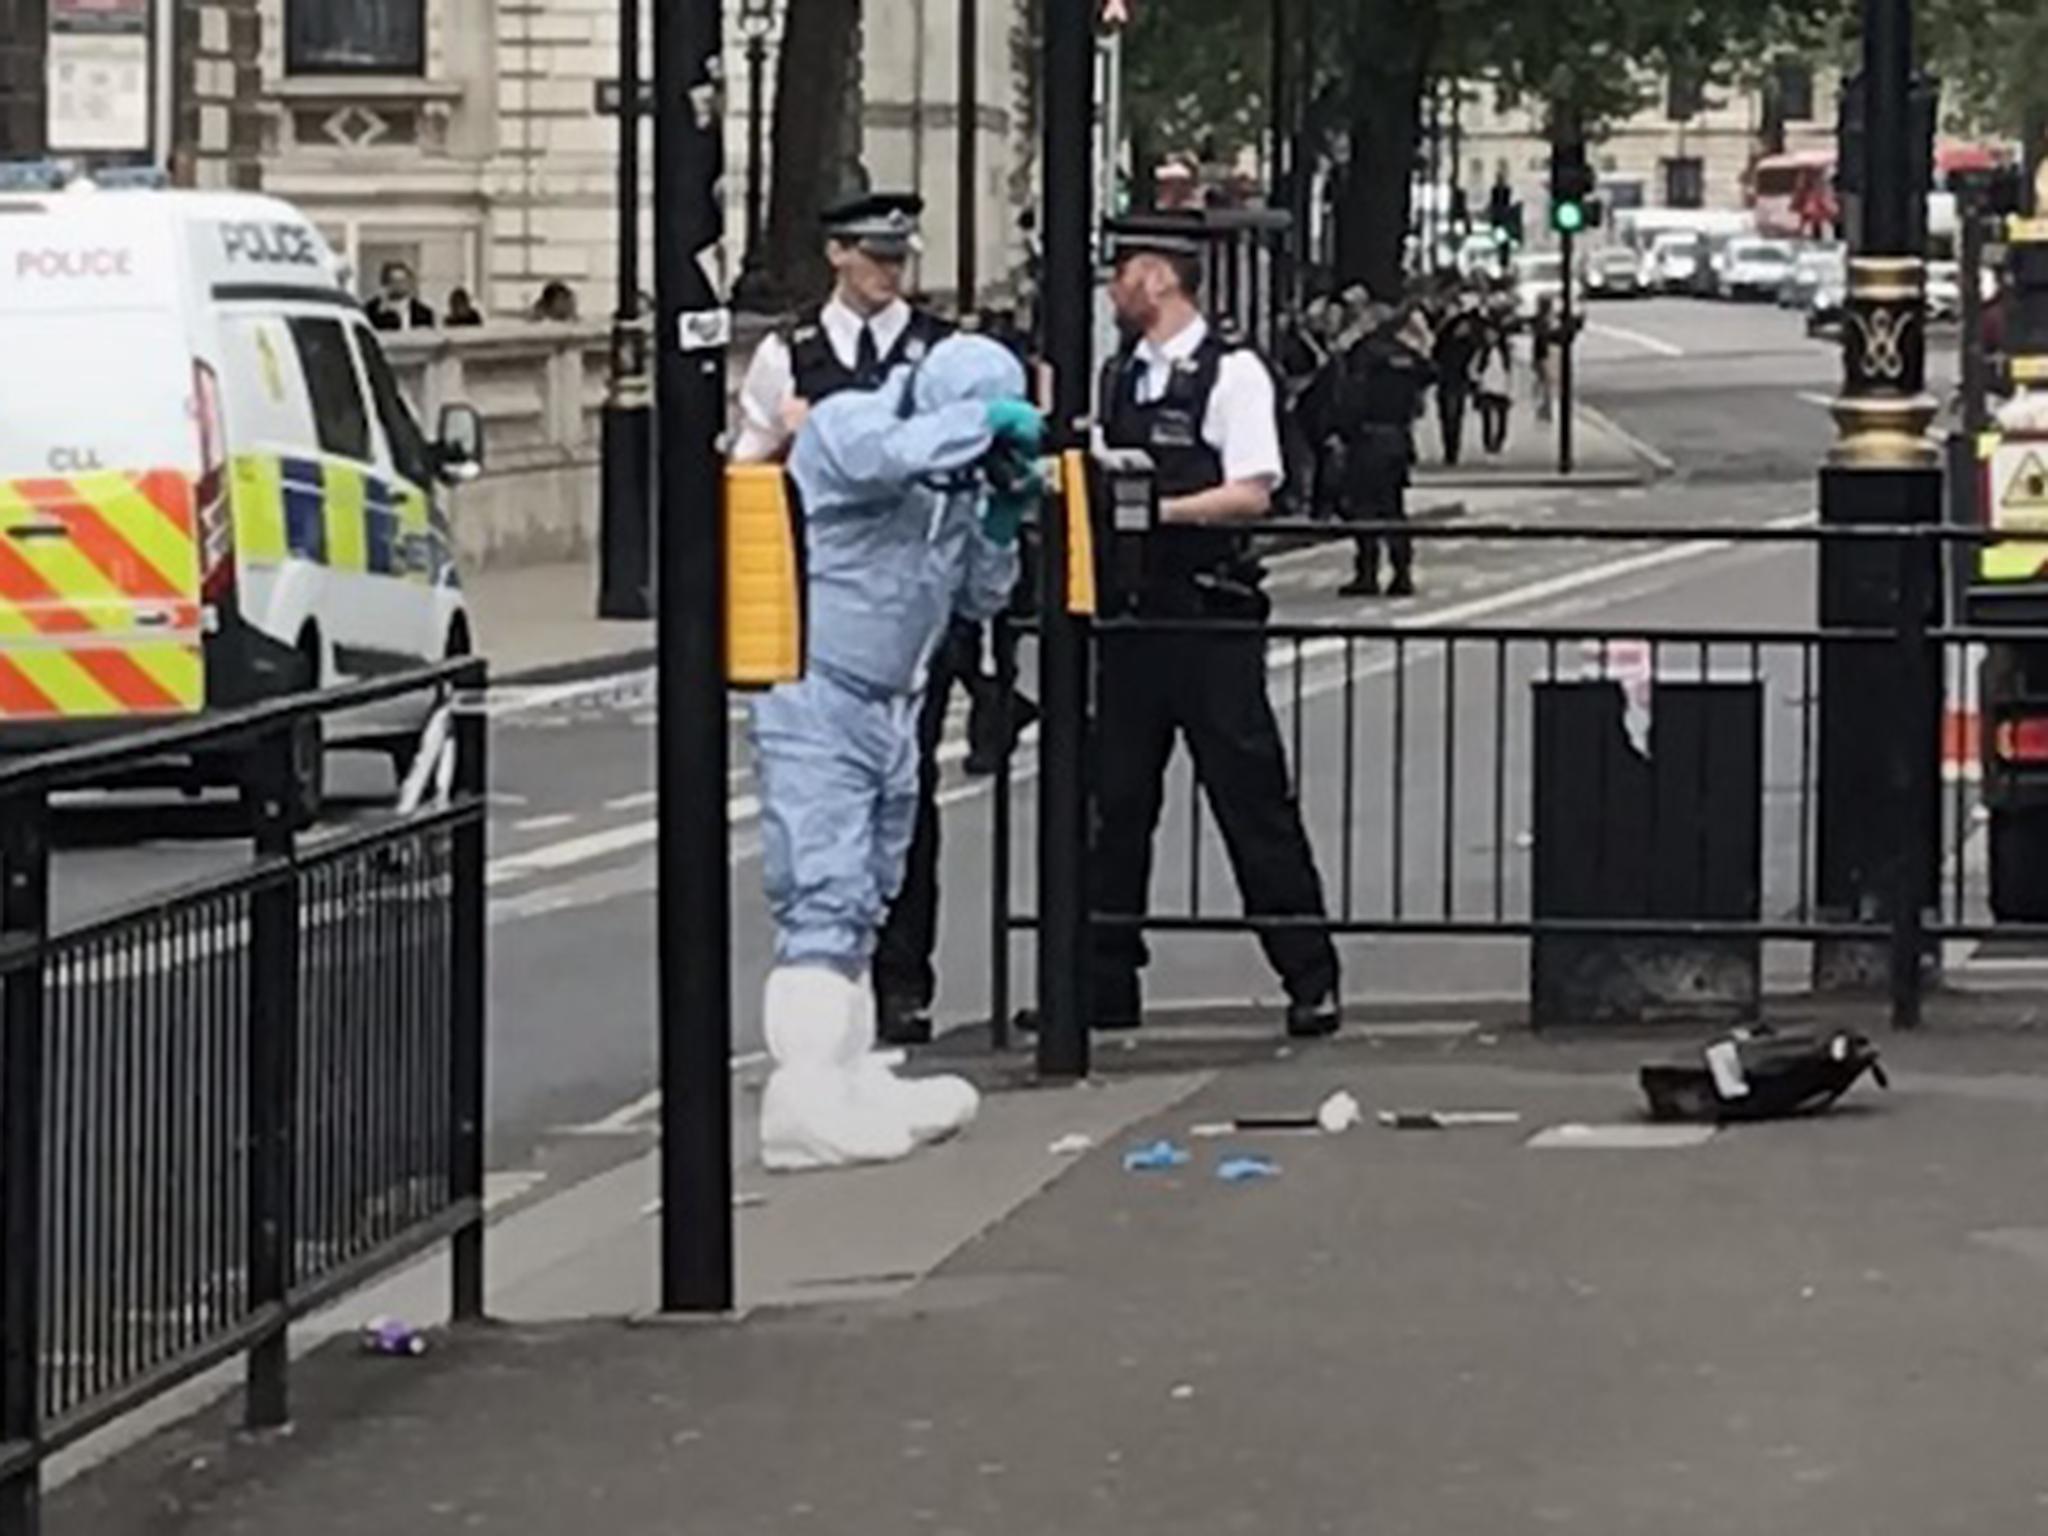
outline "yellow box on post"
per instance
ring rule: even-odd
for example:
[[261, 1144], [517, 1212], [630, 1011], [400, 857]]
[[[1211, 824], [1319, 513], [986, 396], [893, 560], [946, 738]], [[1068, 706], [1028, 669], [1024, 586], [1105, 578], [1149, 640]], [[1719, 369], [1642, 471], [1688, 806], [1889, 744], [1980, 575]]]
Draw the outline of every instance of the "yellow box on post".
[[1087, 456], [1080, 450], [1065, 450], [1060, 457], [1060, 494], [1067, 523], [1068, 545], [1067, 608], [1074, 615], [1094, 616], [1098, 608], [1093, 524], [1089, 497]]
[[726, 563], [725, 605], [728, 684], [736, 689], [759, 690], [802, 679], [805, 663], [805, 540], [801, 502], [783, 467], [770, 464], [729, 465], [726, 473], [724, 506]]

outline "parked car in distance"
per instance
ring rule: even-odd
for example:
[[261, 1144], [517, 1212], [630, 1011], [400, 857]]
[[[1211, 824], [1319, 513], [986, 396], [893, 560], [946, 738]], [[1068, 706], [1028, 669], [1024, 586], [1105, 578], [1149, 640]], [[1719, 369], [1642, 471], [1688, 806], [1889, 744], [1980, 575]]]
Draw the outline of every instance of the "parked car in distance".
[[1644, 262], [1644, 280], [1647, 287], [1659, 293], [1676, 294], [1694, 291], [1702, 276], [1702, 254], [1700, 237], [1691, 232], [1673, 231], [1657, 235]]
[[1514, 257], [1513, 270], [1516, 310], [1519, 317], [1529, 319], [1534, 317], [1541, 302], [1547, 298], [1555, 305], [1562, 299], [1564, 273], [1562, 257], [1555, 253], [1524, 253]]
[[1591, 253], [1582, 264], [1584, 290], [1590, 298], [1639, 297], [1643, 291], [1641, 263], [1633, 252], [1623, 247], [1613, 247]]
[[1962, 307], [1962, 281], [1959, 263], [1952, 260], [1932, 260], [1927, 263], [1926, 290], [1929, 320], [1952, 322], [1960, 319]]
[[1831, 333], [1839, 328], [1845, 311], [1847, 284], [1847, 265], [1845, 260], [1835, 268], [1824, 273], [1817, 284], [1807, 305], [1806, 328], [1810, 336]]
[[1719, 266], [1718, 291], [1722, 297], [1738, 301], [1772, 301], [1794, 265], [1795, 259], [1791, 246], [1783, 241], [1745, 238], [1730, 241]]
[[1846, 248], [1836, 244], [1809, 245], [1798, 251], [1791, 267], [1780, 284], [1777, 299], [1779, 306], [1803, 312], [1808, 309], [1815, 292], [1830, 274], [1840, 274], [1845, 270]]

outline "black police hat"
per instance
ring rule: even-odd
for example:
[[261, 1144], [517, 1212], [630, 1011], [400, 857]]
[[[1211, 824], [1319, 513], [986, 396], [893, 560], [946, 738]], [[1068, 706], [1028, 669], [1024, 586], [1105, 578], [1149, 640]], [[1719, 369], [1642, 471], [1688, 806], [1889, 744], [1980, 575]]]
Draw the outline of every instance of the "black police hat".
[[1199, 258], [1204, 252], [1207, 227], [1200, 210], [1154, 210], [1133, 213], [1104, 223], [1111, 260], [1119, 263], [1138, 254], [1154, 254], [1172, 257]]
[[841, 200], [823, 211], [822, 222], [826, 237], [835, 241], [856, 244], [871, 255], [886, 258], [905, 258], [917, 248], [919, 221], [925, 207], [924, 199], [916, 194], [864, 191]]

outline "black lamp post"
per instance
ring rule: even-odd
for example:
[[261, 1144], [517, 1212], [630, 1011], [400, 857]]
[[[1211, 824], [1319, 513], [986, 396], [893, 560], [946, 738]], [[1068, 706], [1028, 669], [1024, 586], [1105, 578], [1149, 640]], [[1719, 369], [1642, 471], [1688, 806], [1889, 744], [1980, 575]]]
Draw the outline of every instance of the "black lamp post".
[[601, 414], [601, 486], [598, 615], [605, 619], [645, 620], [652, 614], [651, 559], [652, 398], [649, 363], [649, 322], [641, 307], [640, 250], [640, 145], [642, 121], [640, 51], [642, 0], [621, 0], [617, 254], [618, 295], [613, 324], [607, 392]]
[[772, 306], [765, 256], [764, 202], [765, 186], [765, 78], [768, 38], [773, 25], [774, 0], [741, 0], [738, 23], [745, 45], [747, 73], [747, 178], [745, 192], [745, 241], [742, 265], [734, 289], [734, 303], [747, 308]]
[[[1820, 480], [1822, 525], [1933, 525], [1942, 519], [1942, 478], [1938, 453], [1927, 434], [1938, 407], [1926, 392], [1925, 151], [1916, 152], [1913, 25], [1912, 0], [1863, 0], [1863, 128], [1860, 160], [1861, 238], [1851, 260], [1844, 325], [1842, 394], [1832, 407], [1839, 435]], [[1932, 824], [1926, 815], [1940, 725], [1932, 689], [1922, 708], [1901, 708], [1898, 658], [1832, 644], [1820, 656], [1818, 902], [1822, 915], [1858, 918], [1916, 908], [1933, 895]], [[1824, 629], [1893, 628], [1906, 613], [1903, 605], [1931, 603], [1939, 585], [1931, 576], [1936, 552], [1885, 542], [1824, 545], [1819, 562], [1818, 612]], [[1882, 942], [1817, 945], [1815, 980], [1823, 988], [1883, 986], [1891, 959]]]

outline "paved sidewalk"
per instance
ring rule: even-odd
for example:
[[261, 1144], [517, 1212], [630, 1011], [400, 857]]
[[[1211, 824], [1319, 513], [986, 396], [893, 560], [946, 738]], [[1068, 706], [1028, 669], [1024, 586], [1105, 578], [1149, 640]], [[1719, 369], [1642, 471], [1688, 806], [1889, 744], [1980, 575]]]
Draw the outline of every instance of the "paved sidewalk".
[[[1688, 1150], [1530, 1150], [1538, 1128], [1629, 1118], [1637, 1100], [1629, 1070], [1655, 1047], [1455, 1040], [1344, 1042], [1277, 1057], [1268, 1038], [1205, 1051], [1171, 1036], [1104, 1053], [1113, 1075], [1207, 1081], [1060, 1170], [1064, 1175], [921, 1280], [725, 1323], [663, 1328], [609, 1322], [501, 1327], [441, 1341], [425, 1360], [394, 1363], [336, 1349], [302, 1370], [297, 1433], [268, 1443], [226, 1443], [206, 1424], [179, 1431], [62, 1492], [47, 1524], [52, 1536], [402, 1536], [445, 1531], [672, 1536], [677, 1532], [973, 1533], [977, 1536], [1492, 1535], [1558, 1530], [1601, 1536], [1895, 1536], [2041, 1529], [2048, 1513], [2039, 1426], [2048, 1354], [2041, 1318], [2048, 1287], [2048, 1042], [2032, 1039], [1921, 1040], [1894, 1052], [1898, 1091], [1865, 1090], [1832, 1118], [1726, 1132]], [[849, 1229], [912, 1201], [936, 1169], [1045, 1162], [1040, 1136], [1080, 1091], [1006, 1094], [988, 1131], [915, 1167], [769, 1186], [769, 1196], [835, 1204]], [[1516, 1128], [1408, 1134], [1367, 1126], [1342, 1137], [1187, 1139], [1190, 1126], [1244, 1112], [1307, 1107], [1341, 1084], [1375, 1107], [1509, 1108], [1524, 1116]], [[1122, 1148], [1164, 1134], [1182, 1138], [1195, 1160], [1177, 1173], [1125, 1173]], [[1277, 1179], [1228, 1185], [1213, 1175], [1219, 1156], [1249, 1149], [1277, 1160]]]
[[490, 658], [494, 675], [500, 678], [529, 678], [642, 664], [650, 659], [656, 630], [652, 621], [610, 621], [596, 617], [598, 574], [593, 562], [569, 562], [485, 570], [465, 577], [465, 589], [476, 624], [479, 648]]

